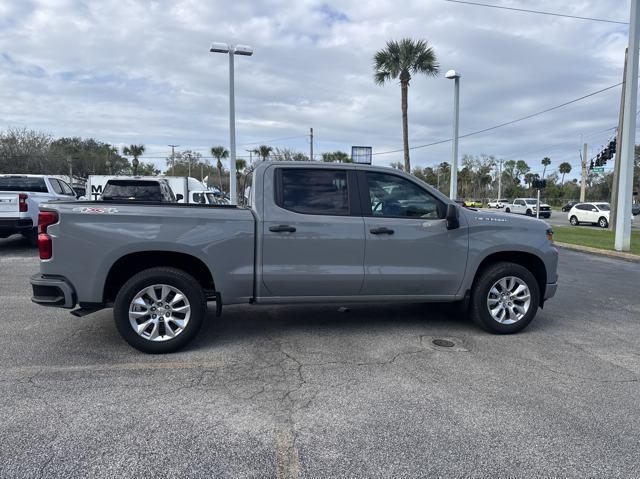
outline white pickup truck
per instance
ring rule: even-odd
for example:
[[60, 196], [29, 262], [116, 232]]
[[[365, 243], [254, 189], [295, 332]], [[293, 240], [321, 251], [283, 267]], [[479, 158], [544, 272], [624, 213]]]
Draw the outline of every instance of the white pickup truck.
[[[512, 204], [506, 204], [504, 211], [507, 213], [515, 213], [530, 216], [536, 216], [537, 202], [536, 198], [515, 198]], [[539, 217], [548, 219], [551, 215], [551, 209], [550, 205], [540, 202], [540, 208]]]
[[65, 181], [51, 176], [39, 175], [25, 175], [3, 174], [0, 178], [0, 238], [5, 238], [14, 234], [22, 234], [29, 239], [30, 243], [35, 246], [37, 239], [38, 212], [40, 203], [58, 200], [76, 200], [76, 193]]

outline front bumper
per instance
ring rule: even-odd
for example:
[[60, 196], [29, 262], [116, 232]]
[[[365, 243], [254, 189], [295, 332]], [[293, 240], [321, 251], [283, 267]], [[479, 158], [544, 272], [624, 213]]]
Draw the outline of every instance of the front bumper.
[[31, 276], [30, 281], [33, 291], [33, 295], [31, 299], [34, 303], [44, 306], [60, 307], [70, 309], [76, 305], [76, 296], [75, 289], [67, 279], [61, 276], [50, 276], [39, 274]]
[[545, 291], [544, 300], [550, 299], [550, 298], [554, 297], [557, 289], [557, 282], [553, 282], [555, 283], [548, 283], [547, 282]]
[[0, 237], [5, 237], [13, 234], [20, 233], [25, 233], [31, 231], [34, 227], [32, 219], [28, 218], [19, 219], [17, 218], [2, 218], [0, 221]]

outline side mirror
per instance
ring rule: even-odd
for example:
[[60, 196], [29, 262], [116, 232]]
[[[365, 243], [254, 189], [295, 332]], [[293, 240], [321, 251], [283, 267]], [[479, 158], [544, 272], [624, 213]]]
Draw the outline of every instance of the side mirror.
[[184, 199], [184, 196], [181, 194], [176, 194], [176, 199], [178, 202]]
[[448, 230], [455, 229], [459, 228], [458, 209], [456, 205], [452, 204], [448, 204], [446, 212], [446, 226]]

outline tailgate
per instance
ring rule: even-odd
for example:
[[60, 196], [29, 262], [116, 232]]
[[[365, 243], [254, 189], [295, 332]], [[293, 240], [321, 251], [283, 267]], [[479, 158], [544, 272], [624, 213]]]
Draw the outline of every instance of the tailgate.
[[17, 218], [20, 216], [19, 211], [19, 195], [16, 193], [6, 193], [0, 192], [0, 218]]

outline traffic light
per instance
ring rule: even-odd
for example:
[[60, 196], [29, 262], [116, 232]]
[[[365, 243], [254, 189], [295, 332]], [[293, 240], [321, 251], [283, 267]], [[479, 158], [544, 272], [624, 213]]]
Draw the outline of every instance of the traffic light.
[[592, 159], [590, 163], [590, 169], [593, 169], [594, 167], [594, 160]]
[[617, 139], [614, 138], [609, 144], [609, 149], [611, 153], [615, 154], [616, 152], [616, 145]]

